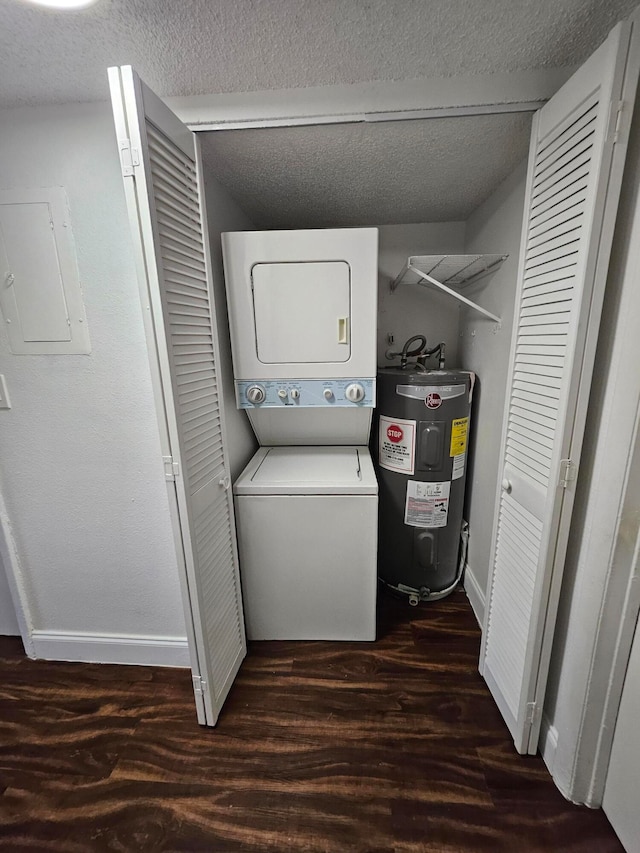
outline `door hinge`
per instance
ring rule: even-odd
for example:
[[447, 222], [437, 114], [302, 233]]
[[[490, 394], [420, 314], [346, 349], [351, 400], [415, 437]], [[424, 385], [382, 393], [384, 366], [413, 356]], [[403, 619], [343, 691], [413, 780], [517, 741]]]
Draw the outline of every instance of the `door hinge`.
[[615, 111], [615, 115], [613, 115], [613, 120], [610, 125], [610, 128], [612, 125], [612, 140], [613, 144], [618, 143], [622, 134], [623, 114], [625, 105], [624, 101], [621, 100], [617, 102], [611, 102], [611, 113]]
[[179, 463], [175, 462], [172, 456], [163, 456], [163, 461], [165, 469], [165, 479], [171, 481], [175, 481], [176, 477], [179, 476]]
[[526, 710], [526, 714], [525, 723], [530, 725], [534, 725], [537, 721], [539, 713], [540, 708], [538, 703], [534, 702], [529, 702], [531, 703], [527, 703]]
[[129, 139], [122, 139], [118, 141], [120, 155], [121, 165], [123, 176], [132, 176], [134, 173], [134, 167], [140, 165], [139, 151], [132, 147]]
[[207, 685], [201, 676], [196, 675], [192, 675], [194, 693], [199, 696], [203, 696], [207, 689]]
[[560, 463], [560, 475], [558, 484], [561, 488], [566, 489], [569, 483], [575, 481], [577, 477], [577, 466], [571, 459], [563, 459]]

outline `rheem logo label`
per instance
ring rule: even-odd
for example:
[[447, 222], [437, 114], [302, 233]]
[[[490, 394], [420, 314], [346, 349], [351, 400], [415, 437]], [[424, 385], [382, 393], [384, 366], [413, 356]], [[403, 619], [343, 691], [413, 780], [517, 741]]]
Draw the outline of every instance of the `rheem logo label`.
[[387, 429], [386, 434], [390, 441], [394, 443], [398, 443], [402, 441], [404, 434], [402, 430], [398, 425], [392, 424]]
[[428, 409], [436, 409], [440, 407], [442, 402], [442, 399], [439, 393], [435, 392], [431, 392], [426, 396], [425, 403]]

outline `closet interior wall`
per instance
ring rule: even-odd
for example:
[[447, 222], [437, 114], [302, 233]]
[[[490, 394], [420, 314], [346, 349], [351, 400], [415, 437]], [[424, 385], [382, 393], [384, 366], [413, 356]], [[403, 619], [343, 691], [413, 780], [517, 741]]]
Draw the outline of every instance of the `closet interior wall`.
[[500, 325], [464, 305], [460, 310], [459, 341], [459, 367], [477, 373], [474, 395], [464, 518], [469, 522], [469, 540], [464, 585], [480, 624], [484, 617], [485, 595], [489, 577], [497, 475], [500, 464], [500, 444], [504, 409], [506, 404], [506, 389], [526, 183], [526, 160], [520, 165], [471, 216], [466, 222], [465, 253], [498, 252], [509, 256], [498, 270], [465, 290], [465, 294], [502, 319]]

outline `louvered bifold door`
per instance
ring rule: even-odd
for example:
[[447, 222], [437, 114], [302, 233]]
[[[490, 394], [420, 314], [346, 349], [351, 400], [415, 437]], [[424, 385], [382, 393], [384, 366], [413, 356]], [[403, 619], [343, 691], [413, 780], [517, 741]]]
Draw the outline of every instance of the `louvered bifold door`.
[[157, 405], [166, 474], [175, 499], [175, 532], [190, 639], [195, 692], [200, 721], [213, 726], [246, 651], [231, 491], [226, 462], [225, 432], [218, 373], [218, 351], [210, 274], [206, 219], [201, 188], [199, 150], [195, 135], [141, 82], [130, 67], [109, 69], [113, 106], [144, 307], [150, 312], [147, 329], [152, 367], [156, 380]]
[[518, 752], [536, 752], [554, 626], [593, 366], [595, 348], [624, 160], [626, 133], [633, 104], [637, 72], [625, 68], [631, 43], [631, 24], [620, 24], [592, 57], [534, 118], [509, 378], [489, 585], [487, 592], [480, 667], [513, 736]]

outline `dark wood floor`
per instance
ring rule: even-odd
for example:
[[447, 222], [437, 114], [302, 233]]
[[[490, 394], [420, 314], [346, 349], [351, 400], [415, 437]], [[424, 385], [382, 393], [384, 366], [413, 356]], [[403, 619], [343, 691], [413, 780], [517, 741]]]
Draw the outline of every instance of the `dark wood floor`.
[[378, 643], [254, 643], [215, 731], [197, 726], [188, 671], [156, 668], [34, 662], [23, 657], [17, 640], [0, 640], [0, 849], [15, 851], [223, 851], [280, 851], [388, 853], [404, 851], [613, 853], [622, 849], [602, 812], [572, 806], [560, 796], [539, 757], [519, 757], [477, 670], [479, 632], [463, 592], [416, 610], [387, 598], [383, 602]]

